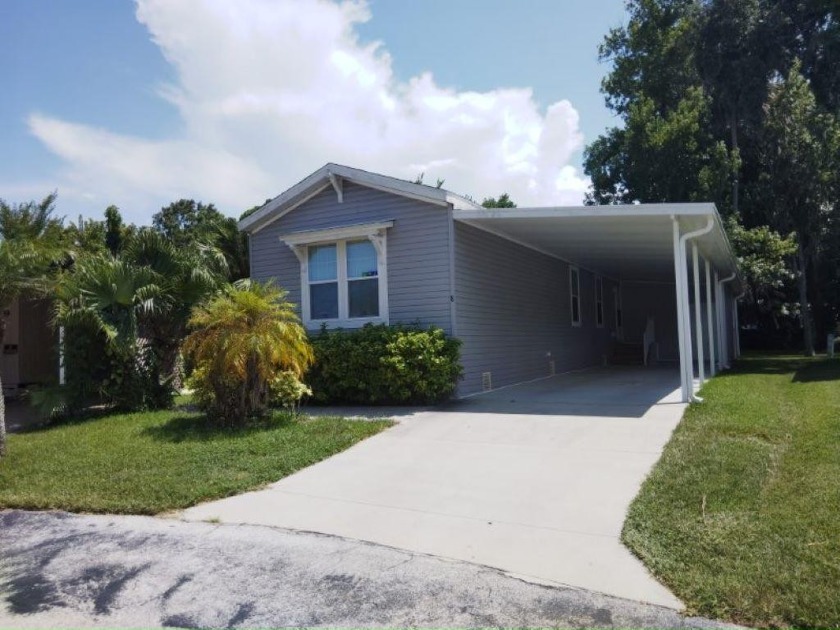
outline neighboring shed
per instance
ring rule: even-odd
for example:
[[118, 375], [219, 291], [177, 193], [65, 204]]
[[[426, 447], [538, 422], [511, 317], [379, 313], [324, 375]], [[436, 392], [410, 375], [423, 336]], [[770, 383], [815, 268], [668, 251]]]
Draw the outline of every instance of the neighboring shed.
[[4, 396], [15, 396], [28, 386], [57, 382], [58, 376], [57, 336], [50, 325], [50, 306], [48, 301], [22, 298], [15, 300], [4, 314], [6, 325], [0, 362]]
[[465, 373], [458, 390], [460, 396], [562, 372], [608, 363], [672, 363], [680, 366], [685, 401], [693, 395], [694, 364], [701, 375], [722, 368], [738, 353], [736, 300], [741, 284], [735, 260], [713, 204], [653, 204], [559, 208], [485, 209], [470, 200], [444, 190], [329, 163], [239, 223], [250, 236], [251, 276], [263, 280], [272, 278], [289, 291], [307, 327], [356, 327], [369, 323], [437, 325], [462, 341], [462, 361]]

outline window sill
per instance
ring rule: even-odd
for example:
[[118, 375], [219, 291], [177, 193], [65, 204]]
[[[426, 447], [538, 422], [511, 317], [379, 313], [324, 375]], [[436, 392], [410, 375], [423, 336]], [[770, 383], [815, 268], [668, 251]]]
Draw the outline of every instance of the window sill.
[[307, 330], [316, 330], [324, 326], [328, 329], [355, 329], [360, 328], [367, 324], [388, 324], [388, 318], [384, 317], [370, 317], [366, 318], [338, 319], [312, 320], [308, 320], [303, 323]]

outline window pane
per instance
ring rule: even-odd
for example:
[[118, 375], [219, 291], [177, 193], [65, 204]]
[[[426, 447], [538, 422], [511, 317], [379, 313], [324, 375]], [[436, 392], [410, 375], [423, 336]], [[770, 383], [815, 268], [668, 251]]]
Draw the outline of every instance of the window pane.
[[353, 278], [376, 277], [378, 272], [376, 251], [373, 245], [369, 240], [353, 242], [347, 242], [347, 272], [348, 278]]
[[596, 306], [596, 321], [598, 325], [602, 325], [603, 323], [603, 307], [602, 303], [598, 302]]
[[311, 246], [308, 249], [308, 266], [309, 280], [314, 281], [335, 280], [337, 277], [337, 263], [336, 244], [331, 245]]
[[573, 323], [578, 323], [580, 320], [580, 307], [578, 298], [572, 298], [572, 319]]
[[348, 283], [349, 313], [349, 318], [366, 317], [373, 317], [379, 315], [379, 309], [378, 290], [379, 284], [378, 279], [370, 279], [366, 280], [355, 280]]
[[311, 319], [338, 319], [338, 284], [334, 282], [332, 283], [314, 284], [310, 285], [310, 315]]
[[579, 276], [577, 270], [572, 270], [571, 275], [571, 291], [572, 295], [579, 295]]

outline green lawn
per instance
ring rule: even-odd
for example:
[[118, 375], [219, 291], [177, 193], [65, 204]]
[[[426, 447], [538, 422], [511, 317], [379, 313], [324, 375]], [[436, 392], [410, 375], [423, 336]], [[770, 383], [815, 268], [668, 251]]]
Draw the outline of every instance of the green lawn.
[[840, 627], [840, 360], [755, 356], [739, 361], [736, 368], [710, 381], [701, 392], [706, 402], [690, 407], [662, 457], [632, 505], [623, 532], [624, 542], [686, 603], [691, 612], [761, 626], [791, 625], [813, 627]]
[[341, 418], [298, 419], [280, 412], [259, 425], [233, 431], [210, 428], [199, 414], [182, 410], [113, 415], [9, 436], [7, 457], [0, 461], [0, 508], [53, 509], [86, 512], [153, 514], [239, 493], [279, 479], [345, 449], [359, 441], [383, 430], [390, 422], [349, 421]]

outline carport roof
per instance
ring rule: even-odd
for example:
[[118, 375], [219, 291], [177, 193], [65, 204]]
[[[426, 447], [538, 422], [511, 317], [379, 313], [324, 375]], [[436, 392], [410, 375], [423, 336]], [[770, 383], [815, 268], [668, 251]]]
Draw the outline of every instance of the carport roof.
[[715, 224], [710, 232], [696, 239], [699, 251], [723, 277], [736, 272], [736, 284], [740, 285], [737, 263], [715, 206], [711, 203], [679, 203], [675, 204], [654, 204], [496, 209], [453, 209], [454, 219], [616, 280], [674, 281], [673, 219], [677, 220], [682, 234], [705, 227], [710, 216]]

